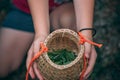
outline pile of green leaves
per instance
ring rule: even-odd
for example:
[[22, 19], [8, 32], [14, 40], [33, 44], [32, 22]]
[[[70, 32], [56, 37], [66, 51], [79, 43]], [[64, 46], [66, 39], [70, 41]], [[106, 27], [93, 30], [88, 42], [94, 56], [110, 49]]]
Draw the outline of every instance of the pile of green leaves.
[[76, 58], [77, 56], [74, 52], [66, 50], [67, 49], [62, 49], [60, 50], [55, 50], [57, 51], [53, 50], [52, 52], [48, 52], [48, 55], [51, 60], [56, 64], [60, 65], [64, 65], [68, 64]]

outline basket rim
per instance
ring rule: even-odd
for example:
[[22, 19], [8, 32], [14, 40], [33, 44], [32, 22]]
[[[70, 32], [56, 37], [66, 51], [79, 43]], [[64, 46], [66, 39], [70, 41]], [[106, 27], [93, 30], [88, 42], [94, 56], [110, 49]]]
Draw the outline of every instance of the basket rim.
[[[53, 67], [61, 70], [64, 69], [68, 68], [75, 64], [82, 58], [84, 51], [84, 45], [80, 45], [79, 48], [81, 48], [79, 52], [77, 58], [76, 56], [75, 60], [68, 64], [64, 65], [58, 65], [51, 61], [51, 60], [47, 54], [47, 53], [46, 51], [43, 55], [43, 57], [45, 57], [47, 62]], [[49, 35], [45, 40], [44, 44], [47, 45], [48, 40], [57, 33], [59, 33], [63, 32], [64, 35], [64, 32], [68, 33], [72, 35], [78, 39], [79, 41], [79, 36], [78, 35], [75, 31], [68, 29], [59, 29], [54, 31], [50, 34]]]

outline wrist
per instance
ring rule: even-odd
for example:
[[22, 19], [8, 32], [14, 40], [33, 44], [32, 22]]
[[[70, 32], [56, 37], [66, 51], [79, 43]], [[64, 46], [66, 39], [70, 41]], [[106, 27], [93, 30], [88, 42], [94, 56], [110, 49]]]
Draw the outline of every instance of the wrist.
[[92, 38], [96, 33], [96, 29], [91, 27], [86, 28], [88, 27], [84, 28], [82, 28], [78, 31], [80, 32], [84, 35], [89, 38]]
[[48, 35], [47, 33], [44, 34], [38, 33], [35, 34], [35, 39], [40, 38], [41, 38], [42, 41], [44, 41]]
[[81, 33], [87, 38], [90, 40], [92, 40], [92, 31], [82, 31]]

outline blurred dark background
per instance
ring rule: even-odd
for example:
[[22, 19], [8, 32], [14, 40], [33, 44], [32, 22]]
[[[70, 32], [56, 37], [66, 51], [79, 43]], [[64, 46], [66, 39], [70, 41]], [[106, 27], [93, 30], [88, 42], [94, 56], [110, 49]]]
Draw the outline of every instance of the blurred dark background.
[[[98, 55], [97, 62], [96, 62], [94, 70], [92, 74], [89, 78], [88, 80], [120, 80], [120, 0], [96, 0], [95, 8], [94, 21], [94, 27], [96, 28], [97, 32], [96, 36], [94, 38], [95, 41], [101, 43], [103, 43], [103, 47], [99, 49], [97, 47], [96, 49], [98, 53]], [[25, 65], [25, 61], [24, 59], [23, 63], [19, 69], [11, 74], [5, 79], [3, 80], [24, 80], [25, 78], [25, 74], [26, 70]], [[0, 0], [0, 23], [2, 22], [5, 16], [9, 11], [10, 4], [10, 0]], [[1, 63], [0, 65], [2, 65]]]

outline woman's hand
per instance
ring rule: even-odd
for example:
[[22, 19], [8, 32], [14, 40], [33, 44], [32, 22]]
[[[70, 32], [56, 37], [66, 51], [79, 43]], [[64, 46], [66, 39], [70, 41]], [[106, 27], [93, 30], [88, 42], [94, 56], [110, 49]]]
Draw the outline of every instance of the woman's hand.
[[[92, 72], [93, 69], [96, 61], [97, 55], [94, 45], [95, 45], [99, 47], [102, 45], [100, 44], [99, 44], [92, 42], [92, 31], [90, 30], [91, 31], [87, 30], [85, 30], [81, 32], [80, 31], [79, 35], [81, 39], [83, 36], [83, 40], [82, 40], [85, 47], [85, 56], [87, 59], [88, 64], [87, 67], [86, 65], [87, 69], [85, 69], [85, 73], [83, 73], [81, 74], [81, 78], [85, 80], [86, 79], [87, 79]], [[84, 43], [84, 41], [85, 41], [85, 42]], [[98, 45], [96, 45], [96, 44], [97, 44]], [[85, 67], [84, 66], [84, 68], [85, 68]]]
[[[39, 52], [40, 48], [40, 42], [44, 42], [45, 38], [46, 37], [40, 36], [35, 36], [34, 40], [28, 52], [26, 64], [27, 70], [29, 65], [30, 63], [30, 62], [36, 53]], [[43, 78], [39, 71], [37, 67], [37, 64], [34, 62], [30, 69], [29, 73], [33, 80], [34, 78], [35, 80], [36, 75], [39, 80], [43, 80]]]
[[[28, 70], [28, 66], [31, 60], [35, 54], [39, 51], [40, 47], [40, 42], [44, 42], [45, 38], [49, 33], [49, 29], [50, 31], [49, 26], [50, 25], [49, 18], [49, 7], [48, 3], [49, 5], [49, 0], [27, 0], [28, 2], [28, 3], [32, 17], [35, 31], [36, 34], [44, 35], [46, 36], [35, 36], [35, 38], [28, 53], [28, 54], [26, 65]], [[32, 78], [35, 78], [35, 74], [39, 79], [39, 80], [43, 80], [43, 79], [39, 71], [38, 71], [36, 63], [35, 62], [31, 68], [30, 67], [30, 71], [29, 73]]]
[[96, 50], [95, 50], [94, 46], [93, 46], [90, 44], [86, 42], [85, 45], [85, 55], [88, 60], [88, 65], [85, 73], [83, 77], [85, 78], [83, 79], [87, 79], [90, 75], [91, 74], [95, 64], [97, 56]]

